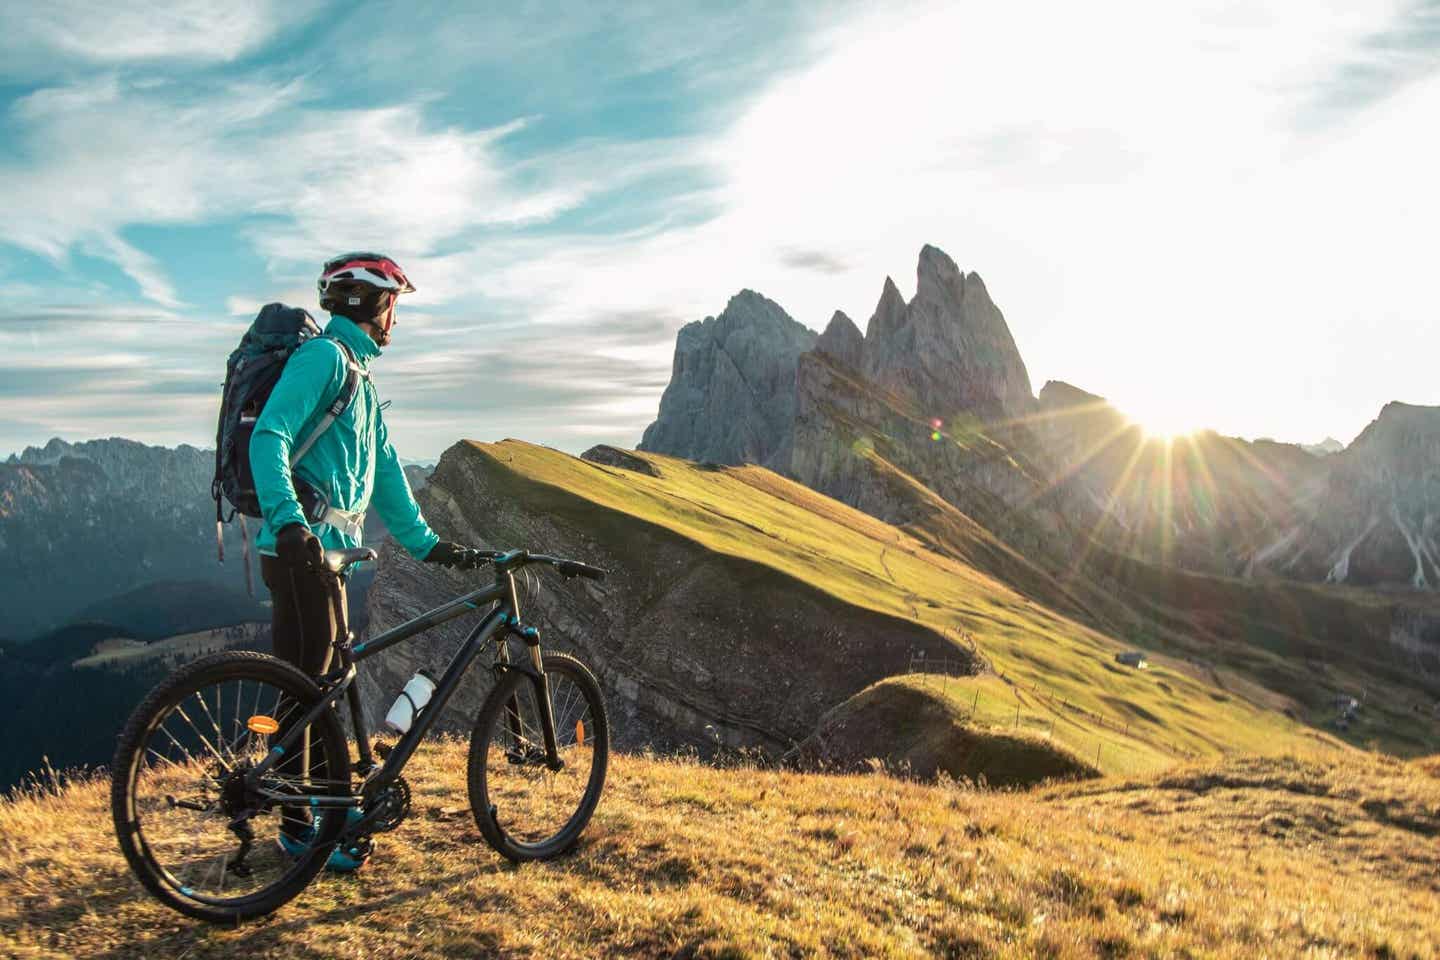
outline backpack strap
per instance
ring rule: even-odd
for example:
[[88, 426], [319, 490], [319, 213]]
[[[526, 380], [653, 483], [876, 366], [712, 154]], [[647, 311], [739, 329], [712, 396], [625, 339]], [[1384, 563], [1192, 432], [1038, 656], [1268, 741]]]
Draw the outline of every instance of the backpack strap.
[[337, 396], [327, 409], [325, 415], [300, 445], [291, 452], [290, 465], [292, 469], [305, 455], [317, 440], [324, 434], [351, 403], [358, 391], [361, 379], [368, 379], [368, 374], [358, 363], [349, 347], [341, 341], [332, 337], [325, 337], [338, 346], [345, 358], [348, 371], [348, 375]]

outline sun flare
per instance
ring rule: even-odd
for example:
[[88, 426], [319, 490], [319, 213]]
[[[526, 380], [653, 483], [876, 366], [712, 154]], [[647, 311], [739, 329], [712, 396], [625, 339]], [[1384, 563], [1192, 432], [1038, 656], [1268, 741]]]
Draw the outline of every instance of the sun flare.
[[1198, 419], [1184, 411], [1160, 405], [1153, 405], [1142, 411], [1127, 411], [1126, 415], [1131, 422], [1140, 427], [1147, 438], [1173, 440], [1196, 433], [1203, 428]]

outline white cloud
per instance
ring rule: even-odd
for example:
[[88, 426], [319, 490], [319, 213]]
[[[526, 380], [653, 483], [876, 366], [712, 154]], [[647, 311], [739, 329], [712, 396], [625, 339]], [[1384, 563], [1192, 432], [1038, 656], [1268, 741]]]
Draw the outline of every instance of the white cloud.
[[0, 32], [0, 74], [23, 75], [38, 73], [48, 75], [75, 61], [109, 65], [138, 61], [229, 61], [259, 47], [285, 29], [310, 18], [321, 4], [307, 0], [249, 0], [239, 3], [210, 0], [166, 0], [162, 3], [138, 3], [115, 0], [98, 4], [90, 0], [47, 0], [14, 6], [6, 12], [5, 29]]
[[[1403, 20], [1399, 0], [1065, 4], [1022, 2], [890, 5], [841, 22], [813, 39], [814, 61], [786, 71], [751, 99], [709, 110], [735, 118], [714, 136], [646, 143], [580, 142], [536, 158], [513, 159], [506, 140], [525, 119], [479, 131], [428, 123], [428, 100], [396, 81], [409, 103], [339, 109], [321, 107], [305, 80], [199, 88], [126, 76], [98, 77], [37, 92], [14, 106], [29, 164], [0, 170], [13, 196], [0, 238], [57, 259], [76, 249], [99, 251], [121, 265], [156, 304], [177, 298], [159, 267], [119, 239], [127, 223], [198, 223], [217, 216], [268, 214], [274, 219], [248, 233], [289, 301], [313, 307], [309, 269], [319, 251], [370, 245], [402, 258], [420, 288], [403, 313], [398, 357], [385, 360], [401, 397], [431, 450], [476, 425], [553, 441], [616, 424], [612, 440], [633, 443], [672, 346], [663, 330], [718, 310], [739, 287], [757, 288], [817, 329], [837, 306], [864, 324], [887, 272], [909, 291], [917, 248], [932, 241], [981, 274], [1008, 317], [1036, 382], [1060, 376], [1131, 408], [1208, 421], [1230, 431], [1303, 439], [1355, 433], [1386, 398], [1440, 402], [1425, 360], [1438, 349], [1425, 230], [1440, 212], [1432, 181], [1440, 146], [1424, 119], [1440, 110], [1440, 86], [1421, 69], [1428, 58], [1373, 42]], [[706, 172], [709, 186], [666, 199], [670, 217], [617, 234], [532, 229], [604, 192], [676, 170]], [[531, 420], [470, 389], [495, 357], [447, 352], [485, 342], [489, 332], [531, 366], [551, 352], [592, 352], [597, 364], [536, 369]], [[605, 343], [606, 326], [634, 316], [664, 317], [661, 328], [621, 344]], [[238, 320], [274, 295], [259, 282], [237, 281], [226, 306]], [[1341, 94], [1356, 68], [1390, 77], [1381, 97], [1370, 87], [1361, 112]], [[567, 398], [551, 381], [582, 386], [583, 431], [555, 405]], [[410, 362], [422, 345], [442, 363]], [[90, 43], [90, 62], [107, 63], [103, 45]], [[442, 393], [456, 413], [430, 405]]]
[[[699, 226], [612, 238], [551, 238], [544, 246], [502, 245], [478, 252], [484, 289], [502, 297], [528, 297], [537, 320], [664, 306], [693, 318], [715, 312], [742, 285], [761, 290], [814, 328], [840, 307], [864, 324], [887, 271], [909, 290], [920, 244], [934, 242], [983, 276], [1009, 319], [1037, 383], [1061, 377], [1112, 397], [1125, 407], [1238, 432], [1298, 438], [1354, 434], [1386, 399], [1440, 400], [1422, 361], [1440, 349], [1424, 232], [1440, 212], [1433, 186], [1440, 141], [1423, 119], [1440, 108], [1437, 79], [1420, 79], [1356, 114], [1321, 106], [1340, 74], [1375, 54], [1368, 40], [1404, 15], [1402, 4], [1283, 1], [1251, 4], [953, 4], [879, 13], [840, 26], [825, 41], [828, 51], [811, 66], [779, 79], [696, 158], [720, 173], [719, 216]], [[793, 249], [812, 251], [843, 269], [825, 273], [795, 262]]]
[[0, 239], [59, 260], [77, 246], [116, 262], [155, 303], [175, 304], [175, 291], [152, 259], [119, 237], [127, 224], [196, 223], [222, 216], [273, 215], [276, 219], [250, 235], [262, 253], [276, 262], [312, 262], [320, 251], [373, 245], [399, 256], [423, 254], [444, 240], [476, 227], [543, 220], [579, 202], [586, 185], [540, 178], [540, 187], [523, 191], [514, 186], [496, 143], [522, 126], [522, 120], [479, 132], [426, 126], [422, 102], [377, 108], [322, 109], [309, 100], [303, 83], [233, 85], [219, 92], [200, 92], [174, 84], [138, 84], [109, 76], [29, 94], [11, 112], [25, 132], [21, 144], [32, 161], [0, 170], [14, 194], [0, 228]]

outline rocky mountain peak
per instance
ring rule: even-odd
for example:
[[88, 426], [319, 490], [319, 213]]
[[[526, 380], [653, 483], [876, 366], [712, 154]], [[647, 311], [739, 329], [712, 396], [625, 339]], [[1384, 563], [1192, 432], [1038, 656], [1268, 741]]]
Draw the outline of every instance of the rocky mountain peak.
[[1040, 406], [1046, 410], [1053, 410], [1077, 407], [1096, 407], [1107, 404], [1105, 398], [1090, 393], [1063, 381], [1050, 380], [1042, 388], [1038, 397]]
[[928, 412], [947, 418], [962, 412], [998, 419], [1027, 413], [1034, 405], [1028, 374], [1006, 323], [977, 273], [964, 274], [946, 253], [928, 244], [921, 250], [917, 268], [917, 293], [907, 305], [888, 278], [865, 338], [865, 374], [873, 381], [916, 403]]
[[1414, 405], [1391, 401], [1385, 405], [1376, 419], [1372, 421], [1340, 456], [1349, 464], [1366, 463], [1378, 468], [1409, 469], [1426, 472], [1426, 466], [1440, 457], [1440, 407]]
[[846, 314], [837, 310], [817, 342], [815, 349], [856, 370], [861, 368], [863, 364], [864, 336], [855, 324]]
[[777, 303], [747, 288], [732, 297], [720, 315], [684, 325], [677, 338], [671, 380], [662, 396], [657, 419], [646, 430], [638, 449], [697, 459], [729, 463], [750, 462], [768, 464], [787, 457], [795, 407], [795, 373], [798, 356], [814, 347], [818, 335], [789, 316]]
[[886, 276], [881, 295], [874, 312], [867, 326], [866, 338], [886, 339], [904, 325], [907, 304], [891, 277]]
[[949, 299], [957, 304], [964, 299], [966, 277], [951, 258], [938, 248], [927, 244], [921, 249], [917, 266], [917, 290], [916, 299], [939, 300]]

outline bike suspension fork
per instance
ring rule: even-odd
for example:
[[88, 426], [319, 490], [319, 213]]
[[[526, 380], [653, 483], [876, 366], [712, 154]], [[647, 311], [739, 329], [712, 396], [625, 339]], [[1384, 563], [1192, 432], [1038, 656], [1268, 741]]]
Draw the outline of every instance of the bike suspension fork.
[[[539, 704], [539, 711], [547, 764], [552, 770], [558, 770], [560, 765], [555, 725], [547, 677], [544, 668], [538, 630], [520, 624], [520, 606], [513, 574], [506, 572], [504, 581], [507, 588], [509, 612], [508, 622], [511, 631], [519, 636], [527, 646], [533, 670], [535, 694]], [[513, 697], [506, 711], [513, 711], [518, 720], [519, 714], [517, 699]]]
[[540, 713], [547, 763], [553, 769], [558, 769], [559, 762], [556, 729], [547, 677], [543, 664], [543, 658], [538, 637], [538, 631], [528, 627], [526, 639], [532, 665], [537, 678], [535, 682], [536, 696], [540, 703]]

